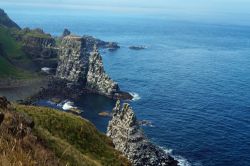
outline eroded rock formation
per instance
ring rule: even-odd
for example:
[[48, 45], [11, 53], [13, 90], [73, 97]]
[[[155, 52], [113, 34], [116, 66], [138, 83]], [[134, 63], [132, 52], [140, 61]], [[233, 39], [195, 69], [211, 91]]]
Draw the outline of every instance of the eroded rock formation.
[[119, 92], [119, 88], [117, 83], [115, 82], [105, 73], [101, 55], [100, 55], [96, 46], [95, 45], [94, 49], [89, 58], [89, 67], [87, 77], [87, 88], [92, 89], [102, 94], [109, 95], [107, 96], [112, 96], [117, 92]]
[[137, 121], [134, 113], [132, 109], [129, 105], [124, 103], [122, 107], [119, 100], [118, 100], [114, 109], [113, 110], [113, 115], [112, 119], [109, 123], [107, 132], [107, 136], [111, 137], [116, 149], [120, 151], [136, 166], [177, 166], [177, 161], [175, 160], [161, 149], [149, 141], [144, 134]]
[[93, 51], [89, 53], [87, 46], [86, 39], [83, 37], [69, 35], [63, 38], [58, 52], [59, 56], [59, 61], [56, 74], [56, 77], [61, 79], [66, 80], [70, 83], [75, 85], [79, 85], [79, 88], [88, 90], [88, 91], [104, 95], [112, 98], [116, 98], [131, 99], [132, 97], [131, 95], [125, 92], [121, 92], [117, 83], [114, 82], [105, 72], [101, 56], [98, 51], [97, 47], [92, 48]]
[[76, 83], [80, 83], [84, 86], [86, 82], [86, 77], [88, 70], [88, 63], [89, 55], [86, 51], [86, 43], [84, 39], [80, 37], [74, 36], [68, 36], [64, 37], [60, 46], [58, 54], [59, 54], [59, 61], [57, 69], [56, 76], [62, 79], [68, 80], [68, 81]]

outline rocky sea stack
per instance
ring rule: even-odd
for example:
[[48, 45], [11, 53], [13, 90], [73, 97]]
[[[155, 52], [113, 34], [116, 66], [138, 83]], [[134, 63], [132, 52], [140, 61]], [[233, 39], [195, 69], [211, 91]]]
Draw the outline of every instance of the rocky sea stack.
[[112, 119], [109, 123], [107, 131], [107, 136], [111, 137], [116, 149], [120, 151], [136, 166], [177, 166], [178, 162], [173, 158], [158, 147], [149, 141], [144, 134], [137, 121], [134, 113], [130, 105], [125, 103], [122, 107], [119, 100], [118, 100], [114, 109], [113, 110], [113, 115]]
[[132, 99], [132, 96], [127, 93], [120, 91], [118, 84], [111, 79], [105, 72], [101, 56], [98, 51], [96, 45], [94, 45], [93, 51], [88, 51], [87, 42], [86, 38], [77, 36], [69, 35], [63, 38], [58, 52], [59, 56], [59, 61], [56, 74], [57, 78], [68, 81], [69, 85], [77, 85], [81, 89], [85, 89], [93, 93], [97, 93], [112, 98]]

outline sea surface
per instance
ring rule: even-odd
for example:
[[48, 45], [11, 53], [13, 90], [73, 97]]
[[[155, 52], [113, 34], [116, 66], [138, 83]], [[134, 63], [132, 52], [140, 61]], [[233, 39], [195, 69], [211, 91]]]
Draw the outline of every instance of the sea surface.
[[[99, 12], [93, 13], [77, 10], [49, 10], [7, 6], [6, 11], [21, 27], [42, 28], [46, 32], [56, 35], [61, 35], [64, 28], [68, 28], [75, 34], [81, 35], [88, 34], [109, 41], [116, 41], [122, 46], [119, 50], [111, 52], [101, 50], [106, 72], [117, 82], [122, 90], [132, 92], [137, 97], [131, 104], [139, 120], [149, 120], [153, 125], [143, 127], [147, 136], [155, 143], [178, 158], [182, 165], [207, 166], [250, 166], [250, 27], [246, 26], [215, 24], [209, 23], [190, 22], [151, 16], [112, 15]], [[100, 131], [105, 132], [109, 118], [97, 116], [99, 112], [110, 111], [116, 102], [101, 96], [90, 95], [82, 97], [81, 101], [73, 101], [83, 111], [82, 115], [94, 123]], [[145, 45], [146, 49], [137, 51], [127, 48], [133, 45]]]

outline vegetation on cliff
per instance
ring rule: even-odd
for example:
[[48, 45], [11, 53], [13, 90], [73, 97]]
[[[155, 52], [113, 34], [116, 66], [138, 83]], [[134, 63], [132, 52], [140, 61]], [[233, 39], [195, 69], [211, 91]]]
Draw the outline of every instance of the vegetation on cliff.
[[7, 77], [11, 76], [15, 78], [28, 78], [32, 76], [32, 74], [31, 73], [24, 70], [19, 67], [17, 67], [19, 62], [20, 65], [21, 63], [29, 64], [31, 63], [29, 59], [23, 52], [21, 48], [21, 43], [17, 42], [11, 35], [10, 33], [10, 29], [8, 29], [2, 26], [0, 26], [0, 76], [3, 77]]
[[16, 105], [10, 106], [6, 109], [0, 109], [4, 114], [4, 119], [1, 125], [0, 121], [0, 128], [1, 132], [0, 137], [0, 158], [4, 163], [12, 165], [18, 164], [27, 165], [35, 165], [39, 162], [39, 165], [130, 165], [130, 163], [117, 151], [113, 148], [112, 141], [103, 134], [97, 131], [93, 124], [83, 118], [67, 113], [48, 108], [31, 106], [27, 106], [15, 104]]

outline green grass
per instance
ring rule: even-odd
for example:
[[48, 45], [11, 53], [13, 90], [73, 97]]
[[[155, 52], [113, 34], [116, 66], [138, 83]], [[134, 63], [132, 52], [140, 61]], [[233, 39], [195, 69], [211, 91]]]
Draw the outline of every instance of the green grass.
[[13, 28], [12, 33], [13, 33], [17, 35], [20, 35], [24, 37], [33, 37], [42, 38], [49, 39], [52, 37], [48, 34], [42, 33], [36, 30], [36, 29], [33, 30], [29, 29], [28, 31], [24, 30], [14, 30]]
[[22, 51], [22, 47], [21, 43], [16, 42], [14, 38], [12, 37], [10, 33], [10, 29], [4, 28], [5, 27], [0, 27], [0, 43], [2, 44], [2, 48], [3, 48], [6, 54], [9, 58], [20, 59], [27, 59], [27, 58]]
[[22, 45], [13, 38], [10, 33], [11, 29], [8, 29], [4, 27], [0, 26], [0, 42], [1, 46], [0, 51], [0, 77], [10, 77], [20, 79], [26, 79], [31, 78], [35, 75], [32, 73], [19, 68], [17, 66], [10, 62], [10, 60], [14, 61], [18, 61], [18, 63], [28, 64], [32, 63], [30, 59], [23, 53], [22, 49]]
[[58, 111], [53, 109], [41, 107], [28, 106], [16, 105], [16, 110], [27, 114], [32, 117], [35, 123], [34, 131], [38, 137], [44, 141], [47, 147], [53, 150], [57, 156], [57, 157], [61, 159], [63, 163], [67, 163], [70, 165], [107, 165], [111, 166], [130, 165], [130, 163], [118, 152], [111, 146], [112, 144], [110, 139], [103, 134], [97, 131], [94, 125], [88, 121], [80, 117], [67, 113]]
[[0, 78], [5, 78], [9, 77], [17, 79], [24, 79], [37, 78], [37, 75], [34, 74], [24, 70], [18, 68], [13, 65], [4, 58], [5, 57], [0, 56]]

